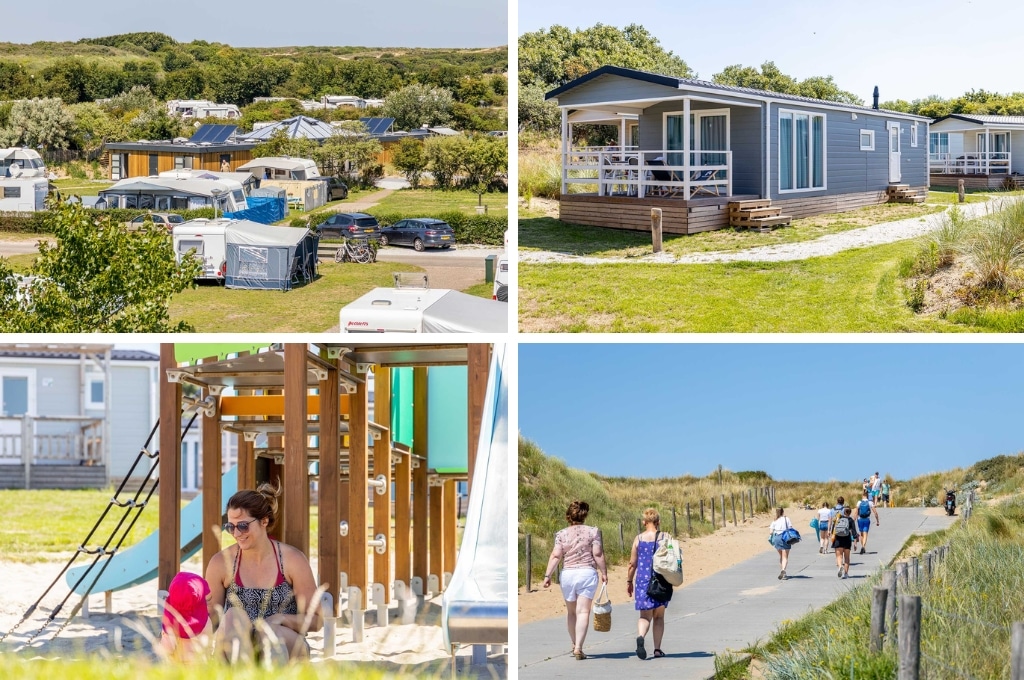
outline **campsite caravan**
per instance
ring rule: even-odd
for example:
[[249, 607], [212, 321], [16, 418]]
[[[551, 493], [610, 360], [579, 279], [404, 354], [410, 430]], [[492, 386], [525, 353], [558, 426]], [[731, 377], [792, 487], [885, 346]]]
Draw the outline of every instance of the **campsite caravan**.
[[235, 221], [226, 219], [211, 220], [207, 219], [195, 219], [173, 227], [172, 242], [178, 263], [189, 253], [193, 252], [201, 261], [203, 266], [202, 271], [196, 280], [207, 280], [224, 281], [226, 269], [225, 229]]
[[447, 289], [397, 288], [377, 288], [342, 308], [339, 315], [341, 333], [383, 333], [460, 332], [507, 333], [508, 305]]
[[112, 207], [160, 210], [195, 209], [216, 206], [221, 212], [234, 212], [247, 208], [245, 193], [241, 182], [231, 179], [201, 179], [193, 177], [171, 177], [152, 176], [124, 179], [97, 193]]
[[0, 177], [0, 212], [32, 212], [44, 210], [49, 188], [49, 181], [44, 177], [22, 177], [14, 178]]

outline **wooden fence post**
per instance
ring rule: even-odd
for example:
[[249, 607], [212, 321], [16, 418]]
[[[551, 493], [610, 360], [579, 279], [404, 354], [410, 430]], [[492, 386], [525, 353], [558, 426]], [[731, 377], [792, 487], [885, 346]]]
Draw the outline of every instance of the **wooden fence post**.
[[673, 505], [672, 510], [673, 537], [677, 537], [678, 536], [676, 508]]
[[[881, 585], [888, 590], [888, 595], [886, 601], [886, 609], [885, 614], [887, 623], [886, 628], [887, 631], [892, 631], [895, 626], [896, 608], [897, 586], [896, 572], [890, 568], [882, 572]], [[893, 640], [890, 635], [888, 640]]]
[[898, 680], [919, 680], [920, 661], [921, 601], [920, 596], [902, 595], [899, 599], [898, 654]]
[[886, 605], [889, 589], [883, 586], [874, 586], [871, 610], [870, 636], [870, 644], [869, 648], [872, 653], [877, 653], [881, 651], [886, 631], [885, 623]]
[[746, 497], [745, 493], [741, 492], [741, 517], [745, 523], [746, 517]]
[[1024, 680], [1024, 622], [1013, 622], [1011, 630], [1011, 680]]
[[711, 522], [713, 529], [717, 528], [716, 518], [716, 514], [715, 505], [712, 498], [710, 503], [711, 509]]
[[687, 534], [690, 537], [692, 537], [692, 528], [691, 517], [690, 504], [688, 501], [686, 504]]
[[932, 559], [933, 555], [932, 551], [930, 551], [924, 555], [924, 565], [925, 579], [927, 583], [930, 583], [932, 579]]
[[735, 503], [735, 493], [730, 493], [731, 501], [731, 507], [733, 519], [734, 527], [737, 526], [736, 510]]
[[621, 553], [624, 553], [624, 532], [623, 523], [620, 522], [619, 525], [620, 550]]
[[963, 179], [959, 179], [957, 184], [958, 203], [965, 203], [965, 183]]
[[662, 209], [658, 208], [651, 208], [651, 228], [653, 253], [658, 253], [662, 252]]
[[754, 506], [754, 496], [753, 491], [748, 489], [748, 497], [750, 508], [750, 513], [752, 517], [756, 514], [756, 510]]
[[531, 592], [532, 559], [532, 538], [531, 534], [527, 534], [526, 537], [525, 553], [526, 559], [526, 571], [525, 575], [526, 583], [526, 591], [527, 593]]
[[721, 512], [723, 523], [723, 529], [727, 524], [727, 518], [724, 493], [720, 495], [721, 508]]
[[910, 569], [912, 578], [914, 583], [918, 583], [920, 579], [919, 568], [919, 558], [916, 556], [912, 556], [910, 559]]

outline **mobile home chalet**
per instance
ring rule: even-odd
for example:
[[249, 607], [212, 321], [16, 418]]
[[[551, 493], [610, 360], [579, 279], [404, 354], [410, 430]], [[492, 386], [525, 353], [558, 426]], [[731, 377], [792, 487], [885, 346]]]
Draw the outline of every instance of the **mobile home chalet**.
[[109, 179], [115, 181], [127, 178], [154, 176], [166, 171], [179, 170], [204, 170], [226, 172], [234, 172], [241, 165], [252, 159], [252, 150], [258, 142], [243, 140], [235, 137], [236, 125], [202, 125], [189, 140], [182, 139], [157, 141], [141, 140], [133, 142], [107, 142], [104, 149], [109, 153]]
[[[687, 234], [730, 226], [730, 212], [747, 205], [770, 206], [794, 218], [843, 211], [888, 201], [892, 195], [921, 200], [928, 185], [928, 118], [879, 109], [875, 107], [853, 105], [605, 66], [547, 93], [547, 99], [556, 100], [561, 111], [562, 166], [561, 219], [568, 222], [621, 229], [649, 229], [652, 206], [662, 208], [665, 232]], [[586, 147], [573, 144], [573, 125], [581, 123], [611, 125], [618, 129], [618, 143], [610, 147]]]
[[959, 181], [964, 181], [966, 187], [978, 189], [1024, 187], [1024, 116], [965, 114], [953, 114], [934, 120], [930, 126], [929, 139], [929, 164], [931, 185], [956, 187]]

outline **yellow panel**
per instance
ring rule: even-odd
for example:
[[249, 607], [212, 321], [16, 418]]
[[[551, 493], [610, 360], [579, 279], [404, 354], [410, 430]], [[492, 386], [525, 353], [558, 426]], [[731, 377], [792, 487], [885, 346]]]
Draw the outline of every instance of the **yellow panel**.
[[[221, 398], [221, 414], [227, 416], [284, 416], [284, 395], [244, 395], [242, 396], [225, 396]], [[307, 395], [307, 410], [309, 414], [320, 414], [320, 400], [319, 395]], [[340, 414], [348, 414], [349, 406], [349, 398], [347, 394], [340, 394]]]

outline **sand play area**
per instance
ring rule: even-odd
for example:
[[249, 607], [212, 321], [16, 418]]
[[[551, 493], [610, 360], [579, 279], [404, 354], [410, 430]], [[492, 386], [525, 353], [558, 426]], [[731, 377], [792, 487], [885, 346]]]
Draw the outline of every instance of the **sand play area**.
[[[54, 658], [95, 654], [155, 659], [152, 642], [159, 632], [156, 598], [156, 580], [114, 593], [112, 601], [113, 614], [105, 614], [103, 594], [94, 594], [89, 598], [90, 614], [88, 618], [78, 615], [56, 639], [53, 635], [78, 601], [78, 596], [72, 596], [51, 625], [32, 644], [26, 644], [30, 636], [39, 630], [52, 610], [69, 591], [62, 576], [33, 615], [5, 640], [0, 649], [5, 652], [16, 651], [31, 657]], [[450, 657], [444, 649], [440, 624], [441, 596], [427, 601], [413, 624], [400, 624], [397, 609], [392, 606], [389, 627], [377, 627], [375, 610], [369, 610], [364, 618], [364, 639], [355, 644], [351, 626], [339, 619], [336, 641], [336, 654], [330, 662], [323, 658], [323, 630], [308, 634], [313, 663], [358, 662], [383, 671], [450, 677]], [[59, 573], [65, 563], [46, 562], [33, 564], [0, 562], [0, 573], [4, 574], [4, 597], [0, 599], [0, 634], [10, 631]], [[458, 678], [507, 678], [507, 659], [500, 648], [488, 648], [487, 665], [471, 665], [472, 649], [466, 646], [457, 653]], [[183, 565], [183, 570], [201, 573], [198, 557]], [[82, 555], [72, 566], [80, 566], [88, 563]]]

